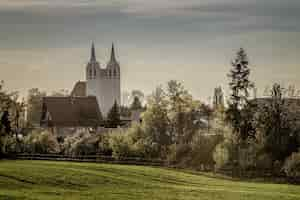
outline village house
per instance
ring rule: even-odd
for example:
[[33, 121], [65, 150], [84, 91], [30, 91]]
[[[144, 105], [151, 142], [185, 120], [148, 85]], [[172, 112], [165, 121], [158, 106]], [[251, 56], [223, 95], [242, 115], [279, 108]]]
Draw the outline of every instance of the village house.
[[53, 133], [59, 136], [64, 136], [67, 134], [85, 131], [91, 132], [95, 131], [100, 127], [101, 127], [103, 122], [100, 110], [95, 96], [81, 97], [76, 97], [70, 96], [68, 97], [44, 97], [43, 100], [42, 110], [41, 125], [43, 127], [49, 128]]

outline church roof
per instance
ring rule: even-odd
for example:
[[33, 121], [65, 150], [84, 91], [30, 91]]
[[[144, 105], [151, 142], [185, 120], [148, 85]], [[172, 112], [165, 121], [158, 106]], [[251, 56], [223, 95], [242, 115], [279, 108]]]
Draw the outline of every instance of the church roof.
[[114, 45], [112, 42], [111, 55], [110, 61], [112, 62], [116, 62], [115, 54]]
[[76, 82], [76, 83], [71, 93], [71, 96], [75, 97], [78, 96], [86, 96], [86, 82], [84, 81], [80, 81]]
[[115, 54], [115, 50], [114, 45], [112, 42], [111, 54], [110, 59], [107, 65], [108, 68], [114, 66], [118, 66], [119, 68], [119, 64], [117, 60]]
[[91, 56], [90, 61], [92, 62], [96, 62], [96, 55], [95, 50], [94, 43], [92, 43], [91, 52]]
[[41, 122], [41, 125], [53, 126], [70, 127], [91, 127], [100, 125], [102, 119], [101, 115], [96, 98], [97, 97], [91, 96], [85, 97], [43, 97], [43, 110]]

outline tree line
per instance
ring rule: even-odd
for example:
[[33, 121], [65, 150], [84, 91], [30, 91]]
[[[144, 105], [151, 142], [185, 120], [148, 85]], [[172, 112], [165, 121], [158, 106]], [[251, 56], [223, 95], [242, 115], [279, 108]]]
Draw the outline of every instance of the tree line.
[[[294, 107], [295, 99], [287, 98], [284, 94], [285, 89], [276, 82], [270, 89], [268, 98], [259, 98], [249, 95], [256, 90], [255, 84], [251, 79], [251, 67], [246, 51], [240, 48], [231, 63], [231, 67], [227, 76], [229, 80], [230, 95], [228, 101], [224, 102], [224, 96], [220, 88], [215, 88], [214, 102], [212, 106], [193, 98], [193, 97], [180, 81], [170, 80], [165, 86], [159, 86], [145, 99], [146, 105], [143, 105], [137, 95], [133, 98], [130, 106], [120, 106], [115, 103], [108, 115], [109, 126], [115, 128], [106, 133], [97, 133], [91, 134], [83, 133], [59, 139], [47, 132], [40, 133], [36, 130], [23, 138], [23, 150], [30, 153], [47, 153], [52, 152], [64, 154], [88, 155], [93, 154], [111, 155], [117, 157], [141, 157], [149, 159], [159, 158], [171, 165], [181, 167], [205, 170], [214, 170], [235, 172], [240, 175], [249, 171], [259, 172], [265, 170], [271, 171], [273, 175], [284, 175], [292, 177], [300, 177], [300, 155], [298, 151], [300, 146], [300, 134], [299, 107]], [[130, 112], [135, 109], [143, 110], [141, 117], [142, 121], [134, 124], [127, 129], [116, 128], [120, 123], [121, 116], [130, 116]], [[11, 118], [7, 117], [9, 109], [1, 109], [1, 132], [6, 134], [14, 132], [6, 125]], [[14, 102], [14, 98], [3, 91], [0, 98]], [[32, 90], [32, 96], [44, 96], [36, 90]], [[33, 101], [29, 99], [28, 104], [37, 104]], [[29, 112], [34, 108], [27, 105]], [[35, 117], [29, 115], [29, 120]], [[17, 105], [16, 102], [8, 105]]]

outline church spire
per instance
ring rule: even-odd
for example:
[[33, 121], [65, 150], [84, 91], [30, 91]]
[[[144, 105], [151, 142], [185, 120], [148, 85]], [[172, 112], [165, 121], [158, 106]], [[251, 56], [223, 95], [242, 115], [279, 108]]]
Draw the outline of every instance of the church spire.
[[94, 42], [92, 42], [91, 52], [91, 56], [90, 61], [96, 61], [96, 57], [95, 52]]
[[112, 43], [111, 55], [110, 62], [116, 62], [115, 53], [114, 47], [114, 43]]

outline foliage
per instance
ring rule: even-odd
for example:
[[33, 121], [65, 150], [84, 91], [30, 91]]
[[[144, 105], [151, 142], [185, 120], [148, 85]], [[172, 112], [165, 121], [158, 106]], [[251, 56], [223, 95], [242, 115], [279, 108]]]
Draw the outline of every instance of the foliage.
[[211, 170], [214, 165], [215, 162], [213, 158], [213, 153], [216, 146], [218, 144], [223, 140], [223, 137], [219, 135], [211, 136], [207, 136], [195, 135], [189, 144], [186, 143], [174, 144], [170, 147], [170, 153], [168, 154], [168, 158], [169, 162], [180, 166], [181, 167], [185, 167], [197, 169], [203, 169], [202, 166], [205, 166], [205, 168], [209, 167]]
[[25, 150], [24, 151], [28, 153], [38, 153], [42, 154], [53, 153], [59, 153], [60, 151], [60, 147], [57, 141], [56, 137], [53, 136], [51, 132], [44, 130], [34, 130], [31, 134], [27, 135], [24, 139], [24, 146]]
[[169, 133], [169, 122], [167, 108], [167, 102], [165, 93], [161, 87], [158, 87], [149, 98], [147, 110], [144, 112], [143, 117], [143, 124], [145, 132], [145, 135], [147, 135], [147, 139], [151, 145], [157, 146], [159, 152], [163, 151], [164, 148], [171, 143], [171, 136]]
[[97, 153], [103, 155], [107, 156], [111, 156], [112, 154], [112, 150], [109, 143], [109, 135], [110, 137], [109, 133], [100, 133], [98, 136], [98, 142]]
[[220, 143], [218, 144], [215, 149], [213, 153], [213, 158], [215, 162], [215, 168], [218, 169], [219, 169], [227, 165], [227, 164], [231, 165], [236, 158], [235, 159], [236, 153], [235, 154], [236, 149], [234, 147], [234, 141], [229, 139], [227, 139]]
[[259, 155], [258, 156], [256, 160], [256, 168], [258, 171], [261, 170], [271, 170], [273, 166], [272, 156], [271, 155], [266, 153], [263, 153]]
[[101, 134], [91, 134], [88, 132], [81, 132], [65, 137], [62, 144], [61, 145], [61, 153], [65, 154], [66, 155], [78, 156], [83, 155], [94, 155], [97, 153], [103, 153], [104, 149], [100, 149], [100, 147], [99, 143], [104, 141]]
[[117, 158], [119, 159], [125, 157], [135, 157], [134, 152], [132, 149], [132, 138], [126, 136], [128, 136], [124, 131], [120, 130], [115, 130], [115, 131], [111, 133], [111, 135], [109, 139], [109, 144], [112, 150], [112, 155]]
[[130, 102], [134, 102], [135, 98], [138, 98], [141, 103], [143, 102], [145, 96], [143, 92], [140, 90], [132, 90], [130, 100], [131, 98]]
[[249, 63], [247, 55], [244, 49], [241, 48], [237, 53], [235, 59], [231, 62], [232, 68], [227, 76], [231, 79], [229, 84], [231, 91], [229, 105], [229, 107], [226, 113], [226, 117], [227, 121], [231, 123], [234, 133], [237, 134], [238, 138], [243, 141], [249, 139], [247, 138], [253, 136], [248, 132], [249, 126], [248, 120], [249, 115], [246, 115], [247, 118], [244, 118], [245, 112], [240, 111], [248, 105], [248, 101], [250, 89], [254, 88], [254, 85], [249, 79], [250, 74]]
[[142, 104], [139, 98], [140, 97], [135, 96], [133, 101], [130, 107], [131, 110], [138, 110], [142, 109]]
[[131, 114], [131, 109], [128, 107], [123, 105], [119, 107], [120, 111], [120, 117], [129, 118], [130, 118]]
[[28, 91], [28, 95], [27, 104], [28, 104], [27, 111], [27, 119], [28, 123], [32, 125], [39, 124], [40, 122], [41, 117], [42, 113], [42, 98], [46, 96], [46, 92], [41, 91], [37, 88], [33, 88]]
[[300, 178], [300, 153], [298, 152], [294, 152], [286, 159], [284, 163], [283, 170], [288, 177], [296, 178]]
[[121, 123], [120, 116], [120, 112], [119, 107], [116, 101], [115, 101], [112, 107], [107, 116], [107, 126], [111, 128], [117, 128], [120, 124]]
[[70, 151], [72, 156], [73, 155], [77, 156], [80, 155], [94, 155], [97, 153], [98, 147], [98, 138], [96, 137], [91, 136], [89, 137], [83, 137], [78, 140], [75, 141], [72, 145]]
[[264, 143], [265, 151], [272, 156], [273, 161], [278, 160], [282, 161], [293, 152], [296, 152], [299, 145], [296, 138], [297, 137], [295, 129], [296, 125], [287, 105], [284, 98], [282, 96], [282, 87], [278, 84], [274, 84], [272, 90], [272, 97], [269, 101], [265, 102], [260, 110], [258, 118], [258, 128], [262, 133], [264, 138], [263, 143]]
[[[0, 82], [0, 154], [5, 154], [6, 152], [6, 142], [11, 138], [14, 133], [15, 136], [16, 144], [18, 143], [18, 135], [21, 131], [22, 128], [21, 123], [24, 122], [24, 118], [22, 117], [24, 113], [25, 104], [24, 103], [19, 101], [19, 97], [17, 92], [8, 93], [7, 91], [3, 90], [3, 87], [4, 81]], [[18, 145], [16, 145], [16, 150]]]

